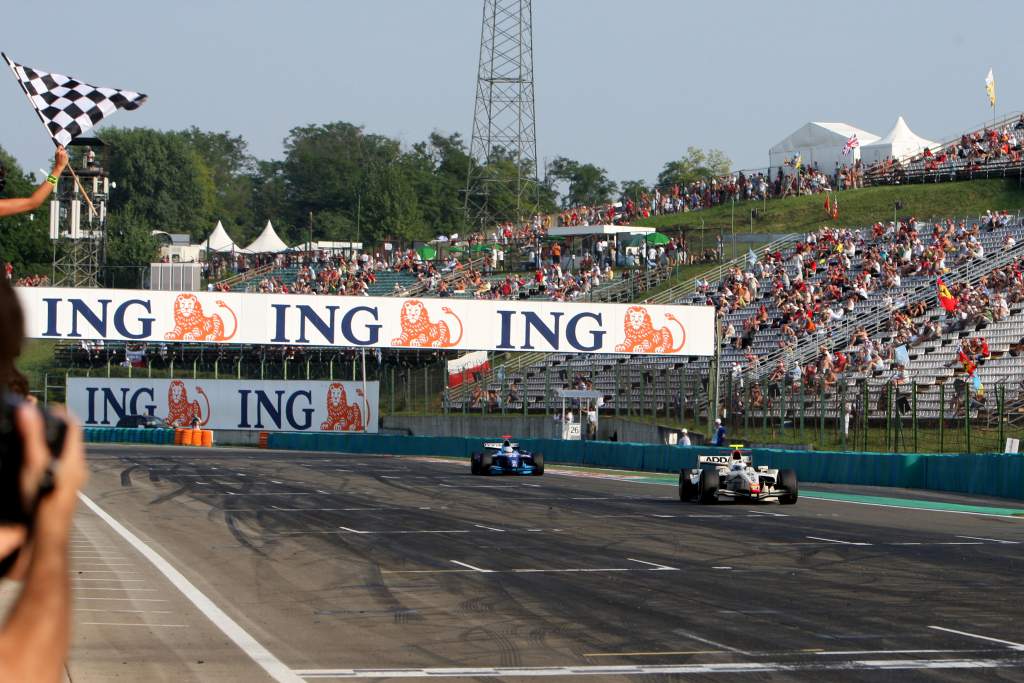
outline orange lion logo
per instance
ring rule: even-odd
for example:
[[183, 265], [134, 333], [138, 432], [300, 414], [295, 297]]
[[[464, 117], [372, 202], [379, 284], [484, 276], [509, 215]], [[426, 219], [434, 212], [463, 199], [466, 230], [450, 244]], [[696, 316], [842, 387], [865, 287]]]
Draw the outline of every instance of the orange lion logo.
[[637, 353], [675, 353], [681, 350], [685, 343], [686, 334], [684, 326], [671, 312], [664, 317], [680, 326], [681, 338], [678, 346], [672, 347], [673, 339], [672, 333], [667, 326], [655, 329], [648, 311], [643, 306], [629, 306], [624, 323], [625, 341], [615, 347], [616, 352]]
[[363, 412], [358, 403], [348, 404], [346, 391], [341, 383], [334, 382], [328, 387], [326, 403], [329, 418], [321, 424], [320, 429], [324, 431], [365, 431], [370, 419], [370, 411], [369, 404], [361, 388], [356, 388], [356, 394], [363, 399], [365, 407], [365, 423]]
[[204, 398], [206, 404], [205, 419], [198, 400], [189, 401], [187, 390], [184, 383], [180, 380], [172, 380], [168, 388], [168, 414], [166, 421], [170, 426], [185, 427], [191, 426], [194, 420], [198, 420], [199, 427], [206, 425], [210, 419], [210, 402], [202, 387], [196, 387], [196, 392]]
[[453, 317], [459, 324], [459, 336], [452, 342], [450, 331], [447, 323], [443, 321], [431, 322], [427, 310], [421, 301], [416, 299], [410, 299], [403, 304], [401, 314], [401, 333], [399, 337], [392, 339], [391, 345], [402, 347], [423, 347], [442, 348], [456, 346], [461, 340], [463, 333], [463, 325], [461, 319], [448, 307], [442, 307], [443, 312]]
[[201, 303], [194, 294], [184, 293], [177, 296], [174, 307], [174, 329], [164, 335], [166, 340], [191, 341], [225, 341], [231, 339], [238, 330], [238, 322], [234, 312], [221, 299], [215, 303], [230, 313], [234, 321], [234, 327], [230, 334], [225, 334], [225, 325], [220, 315], [216, 314], [204, 316]]

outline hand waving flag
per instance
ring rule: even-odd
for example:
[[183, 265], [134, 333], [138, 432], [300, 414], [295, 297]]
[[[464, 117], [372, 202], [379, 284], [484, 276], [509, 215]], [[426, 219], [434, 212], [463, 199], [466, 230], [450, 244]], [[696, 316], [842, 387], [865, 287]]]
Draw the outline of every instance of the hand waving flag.
[[93, 86], [63, 75], [36, 70], [13, 62], [4, 54], [0, 53], [13, 72], [56, 144], [65, 146], [72, 140], [95, 125], [118, 109], [135, 110], [146, 101], [146, 95], [131, 91]]

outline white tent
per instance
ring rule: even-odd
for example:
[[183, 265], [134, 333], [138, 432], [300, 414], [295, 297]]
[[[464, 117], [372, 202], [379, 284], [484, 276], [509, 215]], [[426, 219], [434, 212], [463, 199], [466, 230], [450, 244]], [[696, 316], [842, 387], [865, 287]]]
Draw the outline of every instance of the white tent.
[[871, 165], [890, 157], [898, 160], [902, 160], [922, 153], [927, 148], [938, 148], [938, 143], [924, 139], [913, 132], [906, 123], [901, 115], [893, 127], [886, 136], [875, 142], [864, 146], [861, 151], [861, 157], [865, 165]]
[[245, 253], [247, 250], [241, 248], [231, 239], [220, 221], [219, 221], [211, 234], [203, 241], [201, 246], [205, 249], [211, 252], [232, 253]]
[[277, 253], [289, 250], [288, 247], [279, 237], [268, 219], [268, 223], [257, 239], [246, 248], [249, 252], [256, 253]]
[[860, 148], [854, 148], [848, 156], [841, 154], [847, 141], [855, 133], [861, 146], [873, 143], [878, 140], [878, 136], [845, 123], [809, 122], [769, 149], [769, 163], [773, 177], [779, 167], [785, 167], [786, 162], [799, 155], [803, 165], [816, 168], [826, 174], [832, 174], [838, 166], [851, 165], [860, 155]]

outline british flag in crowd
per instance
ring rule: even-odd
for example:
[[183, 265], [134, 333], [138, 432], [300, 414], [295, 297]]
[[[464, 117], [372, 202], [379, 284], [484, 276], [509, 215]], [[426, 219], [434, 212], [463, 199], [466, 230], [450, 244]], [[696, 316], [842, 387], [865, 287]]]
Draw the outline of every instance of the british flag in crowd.
[[859, 147], [860, 145], [859, 141], [856, 134], [853, 134], [846, 142], [842, 151], [843, 156], [848, 156], [853, 149]]

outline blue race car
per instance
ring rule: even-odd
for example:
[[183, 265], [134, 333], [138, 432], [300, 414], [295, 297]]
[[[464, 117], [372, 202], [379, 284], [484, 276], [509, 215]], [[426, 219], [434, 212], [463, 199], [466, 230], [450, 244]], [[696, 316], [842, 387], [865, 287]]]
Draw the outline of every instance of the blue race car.
[[520, 449], [518, 444], [510, 441], [508, 436], [501, 442], [489, 442], [483, 444], [484, 452], [476, 452], [471, 455], [471, 471], [473, 475], [507, 474], [541, 476], [544, 472], [544, 462], [543, 455], [539, 453], [533, 453]]

